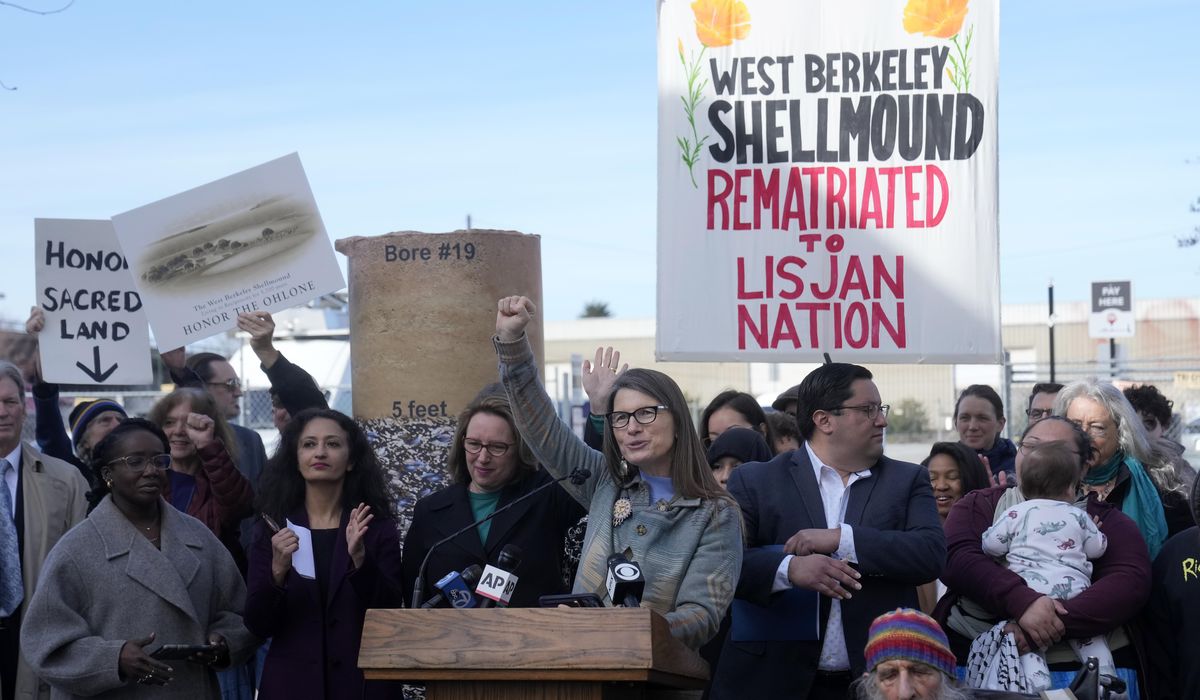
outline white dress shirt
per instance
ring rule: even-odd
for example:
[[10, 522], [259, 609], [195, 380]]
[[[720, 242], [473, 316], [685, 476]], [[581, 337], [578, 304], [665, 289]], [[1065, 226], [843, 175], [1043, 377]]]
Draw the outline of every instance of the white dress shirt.
[[[852, 527], [844, 522], [848, 499], [848, 487], [857, 481], [871, 476], [870, 469], [851, 474], [844, 483], [836, 470], [822, 462], [806, 441], [804, 446], [810, 459], [819, 488], [826, 520], [826, 527], [833, 529], [840, 528], [839, 547], [830, 557], [856, 563], [857, 559]], [[833, 598], [824, 635], [818, 666], [819, 670], [834, 671], [849, 670], [850, 666], [842, 624], [840, 600]], [[788, 576], [788, 568], [794, 555], [786, 555], [781, 563], [776, 575], [772, 590], [776, 592], [793, 587]]]

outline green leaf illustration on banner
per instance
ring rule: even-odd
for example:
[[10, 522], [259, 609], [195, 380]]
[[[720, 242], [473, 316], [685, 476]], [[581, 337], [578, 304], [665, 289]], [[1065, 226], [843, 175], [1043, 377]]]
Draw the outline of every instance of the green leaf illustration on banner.
[[910, 33], [951, 40], [957, 53], [949, 55], [950, 67], [946, 68], [947, 77], [959, 92], [970, 92], [971, 64], [969, 52], [973, 36], [974, 24], [967, 29], [964, 37], [962, 33], [962, 26], [967, 13], [968, 0], [908, 0], [903, 12], [903, 25], [905, 30]]
[[685, 57], [682, 40], [678, 43], [680, 60], [683, 65], [687, 79], [687, 96], [681, 96], [685, 114], [691, 130], [691, 137], [684, 136], [676, 137], [681, 151], [681, 158], [688, 168], [694, 189], [698, 187], [694, 174], [694, 167], [699, 158], [702, 146], [708, 139], [707, 135], [700, 137], [696, 128], [695, 117], [696, 108], [704, 101], [702, 94], [708, 83], [708, 79], [699, 79], [700, 63], [704, 54], [704, 47], [690, 63]]
[[711, 47], [730, 46], [734, 40], [744, 39], [750, 31], [750, 15], [745, 3], [740, 0], [697, 0], [690, 5], [694, 13], [697, 37], [702, 45], [698, 54], [686, 55], [682, 39], [678, 40], [678, 53], [687, 81], [687, 95], [681, 97], [686, 118], [690, 127], [690, 135], [677, 136], [682, 161], [687, 167], [694, 188], [698, 188], [694, 173], [694, 167], [699, 160], [702, 148], [709, 136], [699, 136], [695, 120], [695, 112], [704, 101], [703, 93], [709, 84], [708, 80], [700, 78], [701, 64], [706, 50]]

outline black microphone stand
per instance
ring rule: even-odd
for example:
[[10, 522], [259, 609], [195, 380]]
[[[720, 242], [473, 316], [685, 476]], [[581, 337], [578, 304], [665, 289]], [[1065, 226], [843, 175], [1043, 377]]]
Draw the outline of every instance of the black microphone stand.
[[591, 475], [591, 471], [580, 466], [564, 476], [547, 483], [514, 500], [483, 518], [466, 526], [452, 534], [435, 543], [428, 551], [421, 563], [414, 586], [411, 608], [415, 609], [420, 608], [423, 602], [424, 576], [431, 554], [439, 547], [468, 531], [479, 526], [512, 507], [528, 499], [542, 491], [569, 479], [575, 485], [582, 485]]

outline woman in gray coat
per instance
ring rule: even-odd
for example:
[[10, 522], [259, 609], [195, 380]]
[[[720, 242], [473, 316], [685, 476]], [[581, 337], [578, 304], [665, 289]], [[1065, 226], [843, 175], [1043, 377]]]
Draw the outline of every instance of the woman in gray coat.
[[[85, 521], [67, 533], [49, 553], [22, 628], [21, 649], [36, 675], [51, 686], [54, 699], [82, 696], [113, 698], [148, 696], [190, 698], [221, 697], [214, 669], [244, 660], [258, 644], [241, 621], [246, 588], [228, 551], [204, 524], [170, 507], [160, 498], [170, 460], [168, 443], [160, 428], [147, 421], [133, 418], [122, 423], [93, 449], [93, 472], [105, 482], [96, 489], [109, 492]], [[208, 645], [208, 651], [170, 661], [153, 658], [159, 646], [168, 645]]]

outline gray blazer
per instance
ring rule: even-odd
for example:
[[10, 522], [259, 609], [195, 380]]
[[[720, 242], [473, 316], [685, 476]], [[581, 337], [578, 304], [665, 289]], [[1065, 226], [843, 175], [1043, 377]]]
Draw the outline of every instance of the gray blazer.
[[245, 585], [228, 551], [202, 523], [162, 502], [161, 550], [154, 547], [113, 504], [108, 495], [85, 520], [59, 540], [44, 563], [37, 590], [28, 607], [21, 632], [21, 651], [36, 675], [52, 686], [52, 698], [99, 696], [107, 698], [141, 697], [220, 698], [216, 674], [207, 667], [184, 661], [172, 661], [173, 680], [163, 688], [143, 686], [119, 677], [118, 658], [124, 642], [156, 633], [152, 648], [165, 644], [202, 644], [212, 632], [221, 634], [228, 643], [234, 664], [248, 657], [259, 643], [243, 625], [241, 614], [245, 599]]

